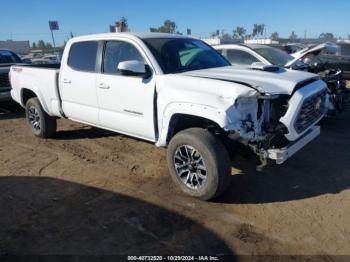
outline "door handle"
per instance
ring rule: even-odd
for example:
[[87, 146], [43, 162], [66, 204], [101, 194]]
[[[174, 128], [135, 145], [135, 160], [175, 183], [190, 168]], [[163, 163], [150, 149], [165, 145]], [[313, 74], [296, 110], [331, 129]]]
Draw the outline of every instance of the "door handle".
[[100, 89], [109, 89], [110, 87], [110, 86], [104, 83], [100, 83], [99, 86]]
[[67, 79], [63, 79], [63, 83], [70, 84], [71, 82], [71, 80]]

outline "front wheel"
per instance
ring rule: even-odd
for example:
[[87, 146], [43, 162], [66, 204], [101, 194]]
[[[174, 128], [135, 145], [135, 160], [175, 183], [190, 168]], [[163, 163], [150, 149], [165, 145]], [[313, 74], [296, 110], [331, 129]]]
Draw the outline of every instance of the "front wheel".
[[208, 131], [200, 128], [191, 128], [180, 132], [173, 137], [168, 146], [167, 161], [171, 176], [175, 183], [180, 187], [182, 191], [191, 196], [204, 200], [208, 200], [219, 196], [228, 186], [231, 173], [231, 165], [229, 156], [227, 151], [220, 140]]
[[34, 98], [29, 99], [26, 104], [26, 115], [27, 121], [31, 129], [35, 136], [43, 138], [47, 138], [52, 136], [56, 131], [57, 125], [56, 120], [55, 118], [48, 115], [43, 109], [38, 98], [34, 97]]

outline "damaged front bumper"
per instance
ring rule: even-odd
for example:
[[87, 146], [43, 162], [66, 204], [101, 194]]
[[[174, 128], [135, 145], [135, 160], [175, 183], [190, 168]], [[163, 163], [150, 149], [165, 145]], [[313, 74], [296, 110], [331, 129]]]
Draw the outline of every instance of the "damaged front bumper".
[[312, 128], [300, 138], [297, 140], [292, 142], [285, 147], [278, 149], [269, 149], [266, 151], [267, 157], [268, 159], [275, 160], [277, 164], [281, 164], [285, 162], [285, 161], [296, 153], [314, 139], [320, 134], [320, 128], [319, 126], [315, 126]]

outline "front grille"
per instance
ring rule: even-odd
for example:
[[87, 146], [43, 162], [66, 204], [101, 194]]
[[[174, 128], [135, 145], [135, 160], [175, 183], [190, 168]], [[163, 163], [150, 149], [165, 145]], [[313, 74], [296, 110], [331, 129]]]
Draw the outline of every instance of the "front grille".
[[294, 127], [297, 132], [300, 133], [304, 131], [318, 120], [325, 112], [326, 108], [326, 103], [327, 93], [326, 89], [321, 91], [307, 98], [303, 103], [302, 107], [299, 112], [298, 116], [295, 122]]
[[9, 90], [10, 90], [10, 84], [8, 76], [8, 74], [0, 74], [0, 87], [3, 91], [5, 87], [6, 88]]

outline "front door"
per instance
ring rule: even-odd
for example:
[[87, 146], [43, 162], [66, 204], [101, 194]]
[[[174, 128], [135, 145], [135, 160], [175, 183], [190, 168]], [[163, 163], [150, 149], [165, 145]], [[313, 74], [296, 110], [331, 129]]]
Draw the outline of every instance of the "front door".
[[102, 72], [98, 77], [96, 82], [99, 106], [100, 107], [99, 114], [100, 126], [134, 136], [153, 141], [155, 140], [154, 115], [154, 105], [155, 83], [154, 74], [146, 79], [138, 76], [122, 75], [118, 70], [118, 63], [125, 61], [137, 60], [139, 61], [146, 62], [141, 50], [132, 43], [124, 41], [107, 41], [105, 44], [102, 65]]

